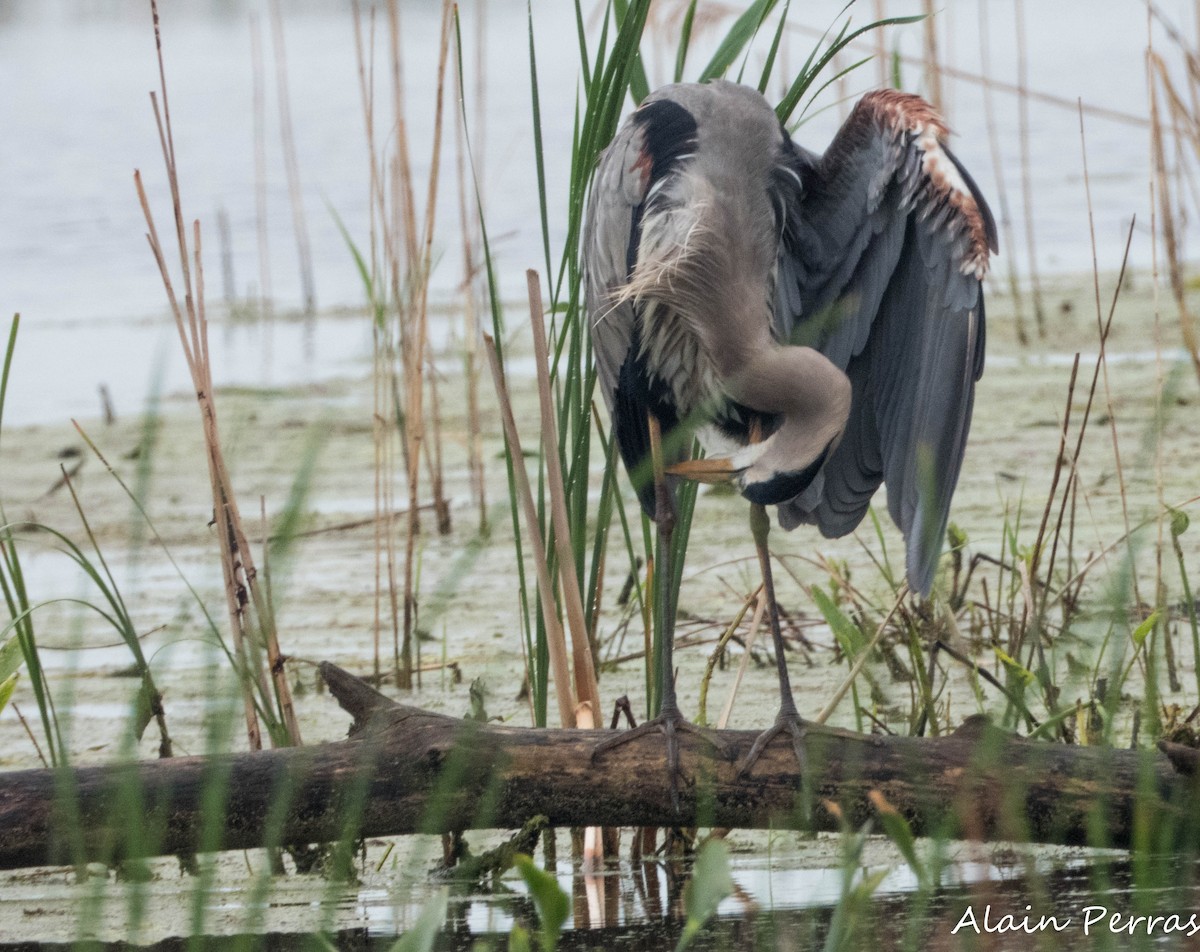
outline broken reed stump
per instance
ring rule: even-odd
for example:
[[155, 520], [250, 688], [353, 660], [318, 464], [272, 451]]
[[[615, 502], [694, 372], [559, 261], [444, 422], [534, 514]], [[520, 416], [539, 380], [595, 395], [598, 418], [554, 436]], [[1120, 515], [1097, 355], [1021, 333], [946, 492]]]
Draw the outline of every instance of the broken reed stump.
[[30, 770], [0, 774], [0, 868], [103, 862], [146, 856], [485, 828], [516, 828], [540, 813], [554, 826], [696, 826], [833, 830], [867, 823], [880, 808], [900, 811], [916, 835], [1171, 850], [1195, 849], [1200, 833], [1200, 779], [1195, 752], [1169, 745], [1169, 753], [1074, 746], [1022, 739], [973, 717], [951, 735], [933, 738], [878, 736], [813, 726], [807, 738], [808, 775], [803, 777], [787, 739], [771, 744], [746, 778], [737, 771], [757, 731], [720, 731], [725, 757], [690, 736], [682, 737], [685, 782], [678, 814], [672, 809], [662, 739], [651, 735], [593, 758], [592, 750], [606, 731], [510, 728], [450, 718], [395, 703], [328, 662], [320, 668], [334, 696], [354, 720], [348, 740], [309, 747], [60, 770]]

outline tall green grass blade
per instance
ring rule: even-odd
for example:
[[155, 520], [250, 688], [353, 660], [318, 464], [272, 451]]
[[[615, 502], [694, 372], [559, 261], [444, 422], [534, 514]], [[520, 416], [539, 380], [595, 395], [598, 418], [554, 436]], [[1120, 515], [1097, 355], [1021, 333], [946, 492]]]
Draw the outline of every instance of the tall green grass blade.
[[819, 57], [815, 56], [818, 48], [814, 48], [813, 55], [796, 77], [785, 95], [776, 108], [780, 120], [786, 127], [800, 101], [824, 69], [841, 50], [860, 36], [883, 27], [905, 25], [919, 22], [924, 19], [924, 15], [884, 18], [870, 23], [851, 32], [847, 21], [834, 39]]
[[774, 70], [775, 62], [786, 24], [790, 7], [790, 0], [786, 0], [778, 21], [772, 43], [765, 61], [758, 85], [759, 92], [765, 95], [770, 78]]
[[756, 0], [736, 20], [718, 46], [710, 61], [701, 72], [698, 81], [703, 82], [723, 76], [736, 59], [751, 41], [766, 18], [774, 8], [779, 0]]
[[1190, 520], [1186, 513], [1179, 510], [1171, 510], [1170, 529], [1171, 540], [1179, 569], [1181, 586], [1183, 591], [1185, 610], [1189, 622], [1192, 639], [1193, 658], [1198, 660], [1194, 665], [1196, 677], [1197, 697], [1200, 698], [1200, 620], [1186, 567], [1183, 549], [1179, 539], [1189, 528]]
[[[574, 0], [574, 6], [576, 26], [576, 32], [579, 51], [580, 72], [584, 88], [583, 90], [585, 98], [590, 97], [593, 76], [588, 53], [585, 23], [581, 0]], [[607, 10], [606, 12], [606, 25], [607, 23]]]
[[379, 297], [370, 266], [350, 234], [342, 219], [332, 205], [327, 203], [328, 209], [343, 240], [351, 254], [372, 311], [373, 319], [377, 328], [382, 328], [386, 320], [386, 300]]
[[[631, 572], [636, 578], [637, 568], [637, 553], [622, 494], [616, 487], [616, 471], [619, 465], [616, 444], [608, 437], [597, 419], [596, 429], [605, 457], [608, 461], [606, 472], [611, 473], [614, 485], [612, 498], [618, 518]], [[634, 585], [632, 595], [637, 601], [639, 612], [644, 611], [644, 594], [641, 585]]]
[[[640, 52], [635, 51], [630, 66], [628, 87], [635, 104], [640, 104], [650, 92]], [[616, 15], [618, 25], [622, 23], [628, 14], [629, 6], [628, 0], [613, 0], [613, 5]]]
[[867, 56], [852, 63], [832, 76], [818, 87], [813, 93], [810, 98], [814, 100], [820, 96], [823, 91], [861, 67], [871, 61], [872, 56]]
[[599, 588], [600, 570], [606, 556], [607, 542], [615, 506], [614, 497], [619, 495], [616, 484], [617, 461], [614, 444], [609, 444], [604, 453], [606, 463], [597, 510], [595, 534], [587, 586], [584, 592], [585, 624], [588, 631], [594, 635], [597, 622], [596, 614], [599, 608]]
[[[0, 531], [0, 585], [18, 641], [35, 698], [51, 766], [65, 765], [65, 747], [55, 711], [52, 695], [41, 664], [21, 563], [17, 550], [16, 539], [0, 498], [0, 520], [4, 524]], [[0, 380], [0, 436], [3, 432], [2, 424], [10, 375], [20, 323], [20, 314], [14, 314], [10, 328]]]
[[[817, 585], [811, 587], [811, 595], [841, 647], [848, 666], [852, 668], [857, 657], [868, 646], [869, 638], [856, 623], [849, 618], [829, 595]], [[852, 696], [857, 728], [861, 732], [864, 727], [857, 687], [857, 681], [851, 685]], [[870, 675], [864, 668], [861, 673], [869, 679]]]
[[873, 895], [891, 871], [885, 868], [869, 873], [864, 870], [862, 859], [870, 823], [859, 832], [847, 832], [842, 835], [845, 842], [842, 859], [842, 891], [825, 937], [824, 952], [856, 952], [869, 944], [862, 933], [869, 914], [868, 906]]
[[698, 0], [691, 0], [686, 11], [681, 25], [680, 38], [677, 47], [673, 81], [677, 83], [682, 82], [687, 58], [689, 51], [692, 31]]
[[0, 531], [0, 585], [11, 620], [6, 630], [14, 629], [24, 660], [37, 706], [51, 766], [62, 766], [65, 749], [61, 729], [56, 716], [50, 687], [41, 664], [32, 618], [32, 607], [25, 589], [23, 572], [16, 548], [13, 527], [6, 523]]
[[[538, 660], [547, 655], [545, 650], [539, 652], [535, 643], [536, 630], [531, 615], [531, 603], [521, 540], [520, 518], [512, 456], [505, 442], [504, 455], [518, 582], [518, 606], [528, 666], [528, 680], [533, 702], [535, 726], [545, 726], [547, 722], [548, 698], [546, 686], [548, 682], [548, 660], [543, 664]], [[464, 96], [460, 103], [467, 162], [475, 195], [480, 231], [496, 352], [502, 368], [504, 364], [505, 324], [503, 310], [479, 187]], [[459, 88], [464, 89], [462, 44], [460, 22], [455, 18], [456, 65], [459, 76]], [[539, 641], [544, 650], [544, 633]]]
[[157, 544], [188, 591], [190, 596], [204, 619], [207, 631], [213, 638], [213, 643], [219, 647], [231, 664], [235, 664], [235, 659], [225, 643], [221, 628], [208, 610], [205, 602], [196, 588], [191, 584], [165, 540], [159, 532], [148, 511], [141, 500], [142, 496], [133, 491], [100, 451], [96, 444], [82, 428], [76, 425], [77, 431], [88, 446], [104, 466], [110, 475], [130, 500], [150, 531]]
[[917, 876], [922, 888], [927, 888], [929, 884], [929, 871], [916, 853], [916, 839], [906, 819], [880, 796], [872, 798], [877, 812], [876, 814], [883, 832], [892, 840], [910, 868]]
[[[20, 323], [20, 314], [14, 314], [10, 327], [5, 353], [3, 368], [0, 372], [0, 424], [2, 424], [11, 369]], [[3, 434], [3, 429], [0, 425], [0, 439]]]
[[532, 1], [527, 6], [529, 62], [533, 134], [534, 138], [534, 153], [540, 217], [547, 280], [551, 274], [551, 254], [549, 238], [549, 220], [546, 190], [545, 168], [540, 100], [532, 7]]
[[[145, 701], [145, 708], [151, 712], [151, 716], [139, 721], [138, 738], [153, 717], [158, 717], [162, 736], [160, 749], [164, 756], [170, 756], [171, 745], [160, 703], [161, 696], [155, 684], [136, 629], [110, 570], [101, 551], [70, 480], [67, 485], [96, 557], [94, 562], [71, 540], [59, 531], [44, 525], [27, 524], [29, 528], [36, 528], [51, 535], [61, 543], [61, 551], [76, 564], [96, 587], [109, 607], [107, 611], [98, 606], [81, 599], [57, 599], [53, 601], [76, 603], [95, 611], [114, 629], [130, 651], [141, 683], [139, 694]], [[33, 605], [11, 620], [4, 633], [26, 620], [39, 605]]]

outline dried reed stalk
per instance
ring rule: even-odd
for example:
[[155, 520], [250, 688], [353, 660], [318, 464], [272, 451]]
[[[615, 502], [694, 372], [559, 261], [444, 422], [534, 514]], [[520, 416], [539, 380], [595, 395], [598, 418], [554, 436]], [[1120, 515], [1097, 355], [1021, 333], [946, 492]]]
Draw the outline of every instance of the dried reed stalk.
[[253, 88], [254, 142], [255, 161], [255, 208], [257, 245], [259, 269], [259, 303], [260, 313], [267, 318], [271, 317], [273, 309], [267, 216], [265, 87], [261, 31], [257, 15], [252, 15], [250, 21]]
[[[1195, 319], [1186, 301], [1186, 285], [1170, 185], [1166, 167], [1163, 126], [1158, 102], [1156, 76], [1168, 98], [1176, 129], [1181, 130], [1190, 139], [1193, 155], [1200, 160], [1200, 130], [1197, 121], [1179, 95], [1160, 56], [1150, 49], [1147, 54], [1152, 70], [1149, 80], [1151, 133], [1151, 151], [1153, 174], [1152, 193], [1157, 192], [1156, 212], [1159, 217], [1159, 227], [1155, 232], [1155, 238], [1161, 232], [1164, 244], [1169, 278], [1183, 339], [1195, 371], [1200, 378], [1200, 335], [1197, 331]], [[1194, 75], [1192, 81], [1193, 89], [1198, 85]]]
[[[468, 472], [479, 509], [479, 532], [485, 533], [488, 527], [486, 494], [478, 390], [478, 343], [480, 331], [476, 291], [476, 237], [479, 232], [479, 207], [482, 202], [481, 185], [476, 183], [476, 203], [471, 202], [466, 173], [465, 120], [463, 110], [455, 110], [456, 163], [463, 262], [464, 344], [464, 369], [467, 405], [467, 440]], [[462, 83], [464, 64], [460, 61], [455, 73], [456, 93], [461, 102], [464, 93]], [[476, 4], [479, 17], [483, 16], [483, 4]], [[482, 31], [482, 24], [477, 22], [477, 28]], [[475, 210], [473, 217], [470, 210], [473, 206]]]
[[549, 374], [549, 357], [546, 339], [539, 277], [536, 271], [528, 269], [526, 273], [541, 415], [541, 432], [543, 456], [546, 467], [546, 481], [550, 496], [552, 523], [566, 618], [571, 636], [575, 693], [580, 702], [592, 705], [592, 723], [599, 723], [600, 717], [598, 686], [571, 544], [571, 536], [567, 513], [565, 486], [561, 468], [554, 403]]
[[[487, 12], [490, 0], [476, 0], [475, 5], [476, 22], [475, 49], [476, 70], [475, 75], [475, 116], [472, 137], [474, 153], [479, 156], [483, 164], [487, 155], [487, 119], [488, 115], [487, 100]], [[479, 208], [486, 208], [487, 175], [480, 175], [476, 183]]]
[[[1126, 533], [1130, 533], [1126, 478], [1122, 461], [1115, 413], [1109, 380], [1106, 347], [1107, 338], [1120, 288], [1120, 281], [1114, 295], [1113, 304], [1106, 322], [1102, 311], [1099, 284], [1099, 272], [1088, 166], [1083, 112], [1079, 111], [1079, 123], [1085, 192], [1087, 202], [1090, 238], [1093, 260], [1093, 277], [1097, 324], [1100, 335], [1098, 362], [1103, 378], [1104, 393], [1120, 496], [1124, 528]], [[1129, 546], [1132, 584], [1135, 604], [1140, 604], [1141, 600], [1131, 538]], [[1123, 261], [1121, 273], [1123, 279], [1125, 266]], [[1133, 233], [1131, 223], [1130, 240]]]
[[[1167, 596], [1163, 567], [1167, 508], [1164, 487], [1164, 370], [1159, 285], [1158, 227], [1156, 219], [1156, 196], [1162, 203], [1165, 221], [1169, 223], [1168, 255], [1174, 290], [1176, 271], [1178, 267], [1178, 248], [1174, 241], [1174, 218], [1167, 186], [1162, 149], [1163, 133], [1156, 86], [1156, 60], [1160, 71], [1163, 63], [1153, 49], [1153, 14], [1148, 3], [1146, 21], [1147, 29], [1146, 75], [1151, 117], [1151, 131], [1152, 169], [1148, 184], [1151, 209], [1151, 242], [1156, 384], [1154, 438], [1154, 465], [1157, 508], [1155, 551], [1155, 609], [1160, 611], [1166, 606]], [[1170, 627], [1164, 626], [1164, 645], [1170, 689], [1178, 692], [1180, 688]], [[1185, 339], [1188, 335], [1191, 315], [1177, 292], [1176, 302]], [[1183, 136], [1176, 136], [1176, 148], [1183, 150]], [[1194, 366], [1200, 373], [1200, 363], [1195, 363], [1197, 354], [1192, 350]], [[1163, 69], [1164, 85], [1170, 89], [1171, 84]], [[1178, 166], [1183, 166], [1182, 155]]]
[[[890, 66], [890, 58], [885, 43], [883, 30], [874, 30], [873, 35], [874, 54], [877, 70], [876, 85], [881, 88], [885, 88], [891, 85]], [[873, 17], [874, 21], [880, 21], [886, 18], [886, 0], [874, 0]]]
[[[602, 878], [594, 874], [602, 868], [605, 854], [603, 828], [595, 825], [584, 828], [581, 856], [590, 914], [594, 914], [593, 901], [595, 897], [593, 891], [599, 881], [602, 889]], [[584, 701], [576, 705], [576, 727], [583, 729], [594, 729], [600, 726], [594, 718], [595, 710], [589, 702]]]
[[1026, 36], [1023, 0], [1015, 0], [1018, 83], [1017, 88], [1019, 149], [1026, 246], [1028, 257], [1030, 283], [1035, 323], [1039, 338], [1045, 338], [1045, 319], [1037, 260], [1030, 161], [1029, 126], [1028, 62], [1026, 52]]
[[383, 174], [377, 156], [375, 129], [374, 86], [375, 10], [370, 10], [370, 35], [364, 43], [361, 8], [356, 0], [352, 6], [355, 37], [356, 58], [368, 153], [369, 208], [371, 212], [368, 261], [372, 315], [373, 393], [372, 435], [373, 440], [374, 566], [373, 671], [376, 684], [382, 681], [381, 636], [385, 626], [384, 607], [388, 607], [394, 654], [394, 670], [400, 671], [400, 616], [396, 566], [395, 536], [385, 515], [394, 511], [394, 427], [392, 421], [392, 394], [394, 389], [395, 355], [391, 323], [386, 320], [386, 291], [381, 291], [380, 264], [380, 244], [385, 261], [397, 260], [394, 245], [395, 235], [389, 224]]
[[444, 492], [441, 411], [441, 405], [439, 391], [439, 375], [433, 355], [432, 347], [427, 340], [426, 355], [427, 377], [429, 393], [429, 427], [432, 432], [431, 451], [425, 454], [426, 461], [438, 531], [440, 535], [447, 535], [453, 530], [449, 504]]
[[[450, 0], [443, 1], [432, 151], [424, 221], [419, 244], [415, 244], [416, 232], [415, 213], [411, 207], [413, 193], [411, 165], [407, 156], [407, 133], [399, 117], [403, 116], [402, 102], [397, 101], [398, 117], [397, 125], [398, 151], [409, 209], [405, 217], [409, 254], [407, 310], [409, 318], [415, 322], [414, 334], [406, 332], [402, 346], [405, 377], [405, 405], [410, 520], [405, 552], [404, 620], [399, 683], [402, 688], [412, 687], [412, 649], [415, 626], [415, 546], [419, 528], [418, 518], [419, 465], [424, 439], [424, 380], [427, 363], [428, 333], [427, 294], [434, 228], [442, 133], [445, 77], [453, 8]], [[393, 0], [389, 5], [394, 43], [399, 37], [397, 2]], [[399, 47], [393, 46], [393, 80], [399, 84]], [[434, 479], [435, 506], [440, 489], [440, 476]], [[397, 85], [397, 94], [402, 96], [402, 86]]]
[[[370, 41], [364, 43], [361, 9], [354, 3], [355, 37], [361, 96], [367, 134], [371, 190], [370, 274], [375, 322], [375, 497], [377, 514], [375, 608], [376, 668], [385, 604], [390, 604], [395, 681], [400, 688], [411, 688], [413, 671], [413, 635], [416, 625], [415, 561], [420, 525], [420, 466], [424, 454], [440, 532], [450, 530], [449, 508], [443, 489], [439, 396], [428, 336], [428, 277], [431, 265], [442, 132], [445, 75], [453, 4], [443, 1], [431, 166], [423, 222], [419, 231], [405, 104], [399, 4], [392, 0], [387, 5], [394, 140], [391, 163], [384, 164], [376, 147], [374, 100], [374, 21], [372, 13]], [[404, 563], [403, 603], [401, 607], [396, 548], [383, 516], [393, 511], [394, 435], [398, 430], [409, 501]], [[433, 448], [426, 442], [426, 388], [429, 394]]]
[[[975, 72], [943, 63], [939, 68], [944, 78], [976, 85], [1014, 96], [1023, 96], [1032, 102], [1038, 102], [1074, 112], [1078, 107], [1075, 99], [1040, 90], [1022, 89], [1019, 84], [998, 80], [984, 72]], [[1093, 104], [1085, 104], [1083, 108], [1087, 115], [1139, 128], [1149, 128], [1149, 119], [1145, 116]], [[785, 28], [789, 31], [811, 38], [824, 39], [829, 35], [826, 30], [789, 22]], [[857, 39], [846, 45], [846, 50], [874, 51], [877, 47], [873, 40]], [[740, 8], [727, 4], [712, 2], [708, 10], [715, 16], [722, 11], [728, 15], [742, 12]], [[897, 53], [897, 58], [902, 64], [921, 68], [924, 64], [923, 57]]]
[[[1023, 295], [1018, 274], [1017, 256], [1011, 252], [1016, 246], [1005, 178], [1005, 167], [1001, 153], [992, 92], [994, 87], [989, 83], [983, 83], [982, 88], [984, 115], [996, 185], [997, 200], [1000, 213], [999, 224], [1003, 237], [1003, 245], [1008, 251], [1004, 256], [1010, 294], [1013, 302], [1015, 326], [1018, 341], [1023, 345], [1029, 344], [1025, 319]], [[991, 75], [988, 5], [980, 3], [979, 8], [980, 63], [984, 77]]]
[[762, 627], [762, 621], [768, 604], [761, 584], [746, 600], [734, 623], [739, 624], [752, 600], [755, 606], [748, 633], [745, 639], [743, 654], [724, 705], [716, 723], [717, 729], [725, 729], [728, 725], [737, 696], [750, 660], [753, 648]]
[[824, 724], [834, 712], [841, 701], [854, 683], [872, 652], [878, 644], [887, 626], [900, 607], [908, 593], [907, 583], [902, 583], [891, 608], [879, 625], [871, 639], [859, 654], [846, 677], [814, 720], [816, 724]]
[[568, 661], [565, 635], [554, 604], [554, 589], [551, 580], [537, 512], [530, 487], [529, 479], [509, 396], [493, 338], [484, 332], [483, 339], [497, 395], [502, 425], [512, 461], [514, 481], [524, 516], [538, 583], [539, 602], [544, 626], [562, 727], [576, 727], [575, 713], [577, 704]]
[[925, 17], [923, 21], [923, 49], [926, 84], [926, 97], [937, 111], [944, 113], [945, 109], [937, 32], [937, 20], [934, 0], [923, 0], [923, 10]]
[[279, 0], [272, 0], [270, 7], [273, 48], [276, 70], [276, 89], [278, 101], [282, 147], [297, 246], [305, 314], [311, 317], [316, 311], [316, 297], [311, 248], [304, 210], [297, 153], [291, 115], [287, 76], [286, 52]]
[[[234, 269], [230, 223], [228, 214], [223, 205], [219, 205], [217, 211], [218, 240], [221, 265], [223, 298], [228, 312], [232, 312], [237, 304], [236, 281]], [[102, 389], [102, 397], [107, 403], [107, 393]]]
[[[194, 222], [190, 255], [182, 207], [171, 125], [157, 3], [151, 0], [159, 72], [162, 107], [154, 91], [150, 95], [169, 183], [185, 301], [180, 305], [139, 172], [134, 173], [135, 184], [148, 229], [147, 238], [160, 272], [194, 386], [201, 415], [227, 601], [236, 655], [243, 666], [240, 675], [250, 748], [261, 749], [262, 741], [251, 683], [256, 683], [264, 699], [269, 697], [268, 670], [274, 685], [281, 723], [293, 745], [301, 743], [300, 734], [274, 625], [260, 590], [251, 551], [242, 530], [239, 512], [221, 447], [214, 399], [208, 343], [199, 221]], [[255, 631], [261, 636], [267, 657], [267, 666], [252, 661]]]

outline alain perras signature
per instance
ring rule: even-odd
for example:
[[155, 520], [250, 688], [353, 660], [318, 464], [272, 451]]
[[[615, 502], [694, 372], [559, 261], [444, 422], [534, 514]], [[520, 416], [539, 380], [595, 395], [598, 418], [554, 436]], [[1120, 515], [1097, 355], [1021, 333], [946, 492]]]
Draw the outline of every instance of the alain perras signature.
[[1082, 930], [1085, 935], [1102, 933], [1133, 935], [1164, 935], [1181, 933], [1192, 936], [1200, 932], [1200, 914], [1132, 915], [1109, 911], [1107, 907], [1100, 905], [1091, 905], [1081, 908], [1077, 916], [1031, 915], [1032, 905], [1026, 905], [1023, 914], [994, 914], [990, 903], [979, 914], [973, 905], [968, 905], [951, 932], [956, 934], [963, 930], [973, 931], [977, 934], [1063, 932], [1073, 928]]

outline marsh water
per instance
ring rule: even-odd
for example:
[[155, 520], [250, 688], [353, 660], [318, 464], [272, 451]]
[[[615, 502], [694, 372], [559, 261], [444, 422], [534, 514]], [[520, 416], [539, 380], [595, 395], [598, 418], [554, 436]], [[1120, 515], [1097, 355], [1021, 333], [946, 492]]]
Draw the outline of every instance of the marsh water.
[[[148, 91], [157, 84], [148, 11], [134, 0], [0, 0], [0, 305], [24, 315], [5, 412], [0, 491], [9, 516], [74, 529], [79, 516], [59, 484], [61, 465], [84, 459], [75, 479], [94, 531], [142, 630], [180, 750], [204, 753], [211, 719], [228, 716], [230, 699], [183, 583], [69, 424], [76, 417], [128, 479], [138, 477], [147, 406], [156, 408], [154, 459], [145, 484], [156, 528], [188, 580], [212, 606], [220, 605], [220, 575], [207, 525], [212, 513], [195, 410], [132, 188], [132, 169], [141, 168], [160, 215], [168, 215]], [[370, 328], [360, 280], [333, 213], [365, 241], [369, 196], [352, 22], [341, 2], [287, 3], [283, 20], [306, 225], [312, 243], [317, 312], [301, 315], [295, 230], [280, 150], [267, 6], [232, 1], [163, 6], [167, 69], [187, 213], [205, 221], [214, 374], [238, 491], [278, 514], [303, 459], [316, 458], [305, 511], [314, 534], [276, 568], [281, 633], [296, 666], [305, 741], [342, 738], [349, 720], [319, 688], [307, 661], [330, 659], [362, 674], [372, 669], [376, 610], [371, 528], [351, 525], [375, 511]], [[1028, 102], [1037, 254], [1046, 282], [1050, 333], [1032, 352], [1013, 341], [1013, 302], [1003, 294], [1004, 257], [995, 266], [989, 359], [954, 514], [979, 552], [1002, 552], [1005, 514], [1047, 491], [1073, 353], [1097, 351], [1088, 224], [1075, 98], [1109, 112], [1087, 114], [1087, 144], [1102, 291], [1107, 302], [1131, 217], [1149, 222], [1142, 6], [1065, 0], [1028, 9], [1029, 86], [1058, 98]], [[1183, 946], [1188, 938], [1083, 928], [1087, 906], [1188, 917], [1200, 903], [1192, 867], [1164, 868], [1138, 882], [1125, 858], [1075, 850], [953, 845], [933, 894], [923, 893], [898, 851], [877, 837], [848, 865], [844, 837], [733, 834], [734, 892], [695, 947], [708, 949], [841, 947], [976, 948]], [[403, 846], [368, 843], [354, 887], [296, 874], [262, 887], [262, 856], [223, 856], [211, 881], [198, 882], [163, 860], [145, 885], [47, 870], [0, 876], [0, 950], [92, 940], [187, 947], [186, 935], [214, 935], [210, 948], [240, 948], [251, 933], [269, 948], [304, 948], [312, 930], [328, 930], [343, 948], [390, 948], [436, 891], [426, 874], [441, 846], [419, 838]], [[490, 715], [528, 724], [529, 708], [516, 694], [523, 668], [499, 432], [488, 408], [484, 434], [493, 529], [488, 545], [471, 549], [478, 521], [465, 468], [456, 194], [446, 184], [439, 215], [433, 348], [447, 376], [444, 425], [454, 533], [421, 537], [426, 671], [408, 701], [431, 710], [465, 714], [473, 680], [484, 686]], [[543, 264], [532, 158], [524, 3], [504, 0], [486, 6], [484, 127], [475, 130], [483, 193], [503, 287], [518, 297], [525, 267]], [[1178, 331], [1169, 323], [1155, 349], [1146, 224], [1134, 233], [1132, 281], [1109, 340], [1111, 385], [1129, 453], [1134, 520], [1152, 510], [1159, 478], [1139, 447], [1150, 427], [1158, 375], [1177, 382], [1161, 497], [1175, 503], [1194, 497], [1200, 450], [1194, 381], [1180, 372]], [[130, 750], [128, 652], [92, 618], [59, 603], [39, 609], [43, 661], [59, 680], [75, 763], [107, 763]], [[556, 871], [575, 906], [560, 949], [667, 949], [678, 941], [686, 868], [666, 862], [617, 869], [590, 881], [565, 862]], [[681, 701], [692, 711], [712, 639], [753, 586], [753, 556], [736, 499], [704, 495], [690, 550], [681, 627], [696, 643], [679, 654]], [[792, 669], [798, 695], [817, 707], [843, 677], [835, 639], [800, 587], [826, 578], [817, 556], [843, 561], [856, 579], [873, 574], [881, 545], [868, 537], [819, 542], [800, 533], [780, 538], [781, 597], [805, 632], [806, 650]], [[577, 71], [571, 3], [535, 3], [552, 240], [559, 240]], [[504, 948], [513, 922], [531, 922], [530, 898], [512, 875], [489, 891], [452, 891], [442, 949]], [[426, 174], [437, 13], [432, 2], [401, 3], [415, 156]], [[1087, 545], [1100, 550], [1124, 530], [1109, 444], [1091, 437], [1079, 467], [1087, 476]], [[990, 196], [999, 192], [976, 83], [949, 84], [947, 107], [958, 153]], [[267, 56], [267, 276], [258, 265], [250, 15], [257, 14]], [[31, 537], [23, 555], [27, 582], [37, 601], [83, 595], [87, 585], [54, 549]], [[1015, 99], [997, 90], [998, 150], [1016, 236], [1024, 236]], [[979, 3], [946, 5], [946, 65], [979, 70]], [[763, 725], [774, 711], [770, 665], [749, 664], [732, 723]], [[1071, 925], [1038, 933], [953, 930], [967, 910], [991, 905], [993, 916], [1055, 916]], [[991, 76], [1014, 82], [1016, 57], [1011, 6], [992, 5]], [[10, 707], [0, 713], [0, 770], [36, 767], [38, 754]], [[825, 143], [846, 107], [831, 92], [796, 135], [812, 148]], [[645, 694], [640, 660], [604, 672], [604, 697]], [[908, 707], [911, 687], [878, 677], [883, 718]], [[876, 886], [861, 908], [856, 940], [844, 938], [847, 897], [869, 879]], [[798, 4], [792, 21], [824, 29], [841, 3]], [[985, 706], [964, 683], [946, 701], [948, 719]], [[657, 38], [646, 60], [651, 79], [667, 76], [670, 45]], [[889, 44], [917, 56], [921, 39], [916, 26], [897, 30]], [[614, 610], [604, 651], [612, 658], [627, 652]], [[268, 276], [277, 318], [252, 310]], [[712, 688], [721, 702], [733, 690], [733, 671], [719, 671]], [[516, 393], [520, 420], [537, 418], [529, 388]], [[847, 96], [875, 81], [871, 64], [843, 91]], [[101, 385], [117, 411], [111, 425], [100, 421]], [[813, 39], [797, 32], [787, 53], [798, 61]], [[1191, 4], [1163, 5], [1189, 31]], [[472, 4], [464, 4], [464, 46], [473, 50]], [[888, 3], [888, 14], [919, 12], [923, 4]], [[1025, 248], [1005, 249], [1027, 277]], [[1183, 539], [1189, 560], [1200, 559], [1194, 532]], [[670, 38], [673, 21], [665, 15], [653, 36]], [[1185, 685], [1196, 666], [1181, 644]], [[22, 684], [14, 699], [27, 711], [34, 707]], [[1194, 705], [1187, 692], [1163, 701]], [[496, 839], [471, 835], [475, 849]]]

